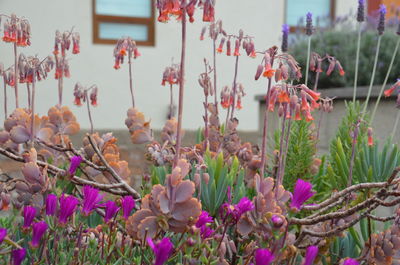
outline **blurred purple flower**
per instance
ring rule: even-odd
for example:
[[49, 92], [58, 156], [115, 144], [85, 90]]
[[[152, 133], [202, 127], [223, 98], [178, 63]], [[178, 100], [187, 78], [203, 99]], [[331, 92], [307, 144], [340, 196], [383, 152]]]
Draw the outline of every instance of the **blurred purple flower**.
[[12, 255], [13, 265], [20, 265], [25, 258], [26, 254], [26, 249], [24, 248], [20, 248], [22, 249], [15, 249], [12, 251]]
[[312, 16], [312, 13], [310, 12], [309, 11], [306, 15], [306, 35], [311, 36], [313, 33]]
[[155, 256], [155, 260], [154, 265], [161, 265], [165, 263], [168, 259], [172, 253], [173, 248], [173, 244], [171, 243], [170, 238], [164, 238], [159, 242], [155, 244], [154, 243], [150, 237], [148, 239], [147, 237], [147, 242], [153, 251]]
[[49, 216], [54, 216], [56, 212], [57, 208], [57, 201], [58, 199], [56, 195], [52, 194], [48, 194], [46, 198], [46, 215]]
[[70, 166], [68, 171], [70, 175], [74, 175], [76, 171], [82, 160], [82, 157], [80, 156], [73, 156], [70, 161], [71, 161]]
[[305, 260], [306, 261], [302, 264], [305, 265], [312, 265], [314, 261], [318, 254], [318, 247], [316, 246], [309, 246], [306, 251]]
[[238, 204], [234, 205], [228, 204], [230, 203], [225, 203], [221, 206], [223, 210], [225, 210], [225, 218], [229, 216], [237, 223], [242, 215], [246, 212], [250, 211], [254, 209], [254, 205], [253, 204], [247, 197], [243, 197], [239, 202]]
[[7, 229], [5, 228], [0, 228], [0, 244], [1, 244], [7, 235]]
[[289, 26], [287, 24], [283, 24], [285, 25], [282, 25], [282, 43], [281, 48], [282, 52], [287, 52], [288, 48], [288, 42]]
[[99, 194], [99, 190], [90, 186], [86, 185], [83, 188], [83, 196], [82, 209], [82, 213], [86, 216], [90, 215], [90, 214], [95, 208], [99, 207], [99, 202], [103, 199], [104, 195]]
[[30, 206], [25, 206], [23, 212], [24, 217], [24, 221], [23, 228], [29, 228], [33, 221], [35, 216], [36, 216], [36, 209], [34, 207]]
[[211, 236], [215, 231], [206, 225], [202, 225], [204, 226], [201, 226], [200, 231], [200, 235], [203, 240], [207, 238], [211, 237]]
[[274, 226], [278, 228], [282, 226], [284, 222], [284, 220], [282, 219], [283, 218], [277, 215], [273, 215], [271, 218], [271, 220]]
[[381, 35], [384, 33], [385, 27], [385, 16], [387, 12], [386, 7], [385, 5], [381, 4], [379, 10], [379, 21], [377, 29], [378, 30], [378, 34]]
[[115, 202], [110, 200], [111, 201], [108, 201], [104, 204], [105, 208], [105, 215], [104, 219], [105, 223], [106, 223], [113, 219], [117, 213], [120, 209]]
[[350, 258], [348, 258], [344, 261], [343, 265], [359, 265], [359, 262], [357, 260]]
[[59, 221], [62, 224], [66, 224], [67, 222], [69, 217], [75, 212], [76, 208], [79, 203], [79, 200], [73, 196], [71, 195], [66, 197], [63, 193], [59, 200], [60, 202]]
[[134, 209], [135, 205], [135, 201], [132, 196], [125, 196], [122, 198], [121, 207], [122, 205], [123, 214], [123, 218], [127, 220], [130, 215], [132, 210]]
[[255, 250], [255, 256], [254, 254], [255, 260], [255, 264], [258, 265], [267, 265], [271, 264], [274, 260], [275, 257], [271, 251], [267, 249], [260, 249], [262, 248]]
[[46, 222], [44, 221], [39, 222], [35, 223], [32, 225], [33, 229], [31, 244], [33, 248], [37, 248], [39, 246], [41, 238], [48, 228], [48, 226]]
[[294, 188], [294, 190], [291, 204], [290, 205], [291, 208], [295, 208], [298, 210], [300, 210], [303, 204], [316, 193], [311, 191], [313, 185], [309, 182], [305, 181], [301, 179], [298, 179]]
[[357, 21], [359, 22], [363, 22], [365, 19], [365, 0], [359, 0], [358, 2], [357, 17]]
[[207, 211], [202, 211], [202, 212], [198, 219], [196, 223], [196, 227], [199, 228], [200, 228], [208, 223], [212, 223], [213, 222], [213, 218], [211, 217]]

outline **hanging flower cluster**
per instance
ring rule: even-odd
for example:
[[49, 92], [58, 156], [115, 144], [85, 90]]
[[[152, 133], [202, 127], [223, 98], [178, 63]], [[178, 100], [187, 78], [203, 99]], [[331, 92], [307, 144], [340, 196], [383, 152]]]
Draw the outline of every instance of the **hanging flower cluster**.
[[178, 64], [173, 64], [170, 66], [166, 67], [163, 73], [161, 86], [165, 86], [167, 82], [170, 86], [171, 85], [179, 84], [180, 80], [180, 65]]
[[170, 17], [174, 16], [178, 20], [182, 20], [182, 11], [184, 8], [189, 18], [189, 20], [192, 24], [194, 21], [194, 13], [197, 5], [198, 7], [203, 8], [203, 22], [213, 22], [215, 19], [215, 12], [214, 8], [215, 4], [215, 0], [188, 0], [184, 3], [180, 0], [157, 0], [156, 6], [159, 11], [158, 21], [166, 23], [170, 20]]
[[3, 28], [3, 34], [2, 40], [5, 42], [12, 43], [16, 43], [17, 46], [25, 47], [26, 46], [30, 46], [30, 39], [31, 31], [29, 22], [25, 19], [21, 18], [17, 18], [16, 14], [12, 14], [4, 23]]
[[[216, 50], [219, 54], [224, 52], [224, 45], [226, 49], [226, 55], [229, 56], [233, 55], [234, 56], [240, 56], [240, 50], [241, 48], [245, 51], [246, 55], [252, 58], [256, 58], [256, 52], [253, 37], [246, 35], [245, 37], [243, 30], [239, 30], [239, 35], [229, 35], [224, 32], [226, 31], [220, 30], [220, 31], [223, 35]], [[212, 31], [210, 29], [210, 35], [212, 39], [214, 35], [211, 35]]]
[[40, 61], [39, 58], [31, 56], [27, 57], [21, 53], [18, 60], [19, 76], [19, 83], [31, 83], [35, 81], [40, 81], [47, 78], [47, 74], [53, 69], [54, 65], [54, 58], [51, 56], [46, 57], [44, 60]]
[[82, 102], [86, 102], [86, 100], [90, 100], [90, 104], [93, 106], [97, 106], [97, 99], [98, 89], [97, 85], [93, 85], [87, 88], [83, 87], [79, 82], [75, 85], [74, 89], [74, 93], [73, 94], [75, 98], [74, 103], [75, 105], [80, 106], [82, 105]]
[[234, 96], [233, 89], [227, 86], [224, 87], [221, 92], [221, 106], [226, 109], [227, 109], [232, 106], [233, 102], [237, 102], [235, 108], [239, 110], [243, 108], [241, 103], [242, 97], [243, 97], [247, 94], [244, 91], [244, 86], [240, 83], [238, 83], [237, 86], [236, 97], [236, 101], [234, 101]]
[[399, 108], [400, 108], [400, 79], [398, 79], [396, 83], [392, 85], [389, 89], [385, 90], [384, 93], [385, 97], [390, 97], [393, 93], [397, 93], [396, 107]]
[[115, 60], [114, 69], [119, 69], [121, 64], [123, 64], [125, 55], [126, 56], [128, 56], [129, 63], [132, 57], [135, 59], [141, 55], [138, 50], [136, 43], [132, 38], [128, 37], [124, 37], [124, 38], [119, 39], [114, 49], [113, 55], [114, 55]]
[[[70, 49], [72, 41], [72, 53], [77, 55], [80, 51], [80, 36], [78, 32], [69, 31], [65, 31], [62, 35], [61, 32], [57, 30], [55, 36], [55, 41], [53, 53], [55, 56], [56, 63], [55, 79], [59, 79], [63, 77], [70, 77], [69, 63], [66, 57], [66, 52]], [[60, 53], [61, 50], [61, 55]]]
[[[260, 64], [258, 65], [255, 76], [255, 80], [257, 80], [262, 76], [268, 78], [274, 77], [276, 82], [290, 80], [295, 80], [293, 79], [299, 80], [302, 76], [300, 68], [297, 61], [290, 55], [285, 53], [279, 55], [275, 55], [277, 47], [273, 47], [263, 54], [264, 56]], [[272, 68], [273, 61], [272, 60], [272, 55], [274, 55], [275, 60], [279, 61], [277, 69]]]
[[345, 73], [345, 72], [340, 62], [335, 57], [328, 55], [328, 54], [323, 57], [322, 57], [318, 54], [314, 52], [311, 54], [310, 63], [310, 70], [316, 72], [320, 72], [318, 73], [324, 72], [322, 68], [322, 64], [325, 60], [329, 63], [326, 73], [328, 76], [337, 68], [339, 72], [339, 73], [342, 77]]

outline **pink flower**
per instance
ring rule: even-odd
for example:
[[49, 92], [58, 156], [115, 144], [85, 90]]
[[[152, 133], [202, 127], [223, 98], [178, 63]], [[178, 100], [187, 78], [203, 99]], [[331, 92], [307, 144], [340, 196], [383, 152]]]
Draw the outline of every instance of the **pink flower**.
[[41, 221], [33, 224], [33, 230], [31, 243], [32, 247], [36, 248], [39, 246], [41, 238], [48, 228], [48, 226], [45, 221]]
[[309, 246], [306, 251], [305, 260], [303, 264], [304, 265], [312, 265], [314, 261], [318, 254], [318, 247], [316, 246]]
[[350, 258], [346, 258], [346, 259], [343, 264], [344, 265], [359, 265], [359, 262], [357, 260]]
[[198, 219], [196, 223], [196, 227], [199, 228], [200, 228], [208, 223], [212, 223], [213, 222], [213, 218], [211, 217], [207, 211], [202, 211], [202, 212]]
[[238, 204], [234, 205], [230, 205], [229, 203], [225, 203], [222, 205], [222, 209], [226, 211], [226, 217], [231, 217], [233, 221], [237, 223], [242, 215], [245, 213], [254, 209], [254, 205], [253, 204], [247, 197], [243, 197], [239, 202]]
[[70, 175], [74, 175], [76, 171], [76, 170], [80, 164], [82, 160], [82, 157], [80, 156], [73, 156], [71, 159], [71, 163], [68, 171]]
[[79, 203], [79, 200], [73, 196], [72, 195], [65, 197], [64, 193], [60, 198], [59, 200], [60, 202], [59, 221], [62, 224], [66, 224], [68, 220], [69, 217], [75, 212], [76, 208]]
[[99, 190], [90, 186], [86, 185], [83, 188], [83, 192], [82, 213], [86, 216], [88, 216], [95, 208], [99, 207], [98, 203], [102, 200], [104, 196], [100, 194], [99, 195]]
[[313, 185], [309, 182], [305, 181], [301, 179], [298, 179], [294, 188], [294, 191], [291, 204], [290, 205], [291, 208], [296, 208], [294, 209], [300, 210], [303, 204], [316, 193], [311, 191]]
[[215, 231], [206, 225], [202, 225], [204, 226], [201, 226], [200, 231], [200, 235], [203, 240], [207, 238], [211, 237], [211, 236]]
[[0, 244], [1, 244], [7, 235], [7, 229], [3, 228], [0, 228]]
[[255, 260], [255, 264], [258, 265], [267, 265], [271, 264], [274, 260], [275, 257], [271, 251], [267, 249], [260, 249], [262, 248], [255, 250], [255, 256], [254, 254]]
[[34, 218], [36, 215], [36, 209], [34, 207], [30, 206], [26, 206], [25, 205], [23, 214], [24, 216], [24, 221], [23, 228], [29, 228], [32, 223]]
[[20, 265], [25, 258], [26, 254], [26, 249], [24, 248], [20, 248], [22, 249], [16, 249], [12, 251], [12, 255], [13, 265]]
[[132, 210], [134, 209], [135, 205], [135, 201], [132, 196], [124, 196], [121, 203], [123, 212], [123, 218], [127, 220], [130, 215]]
[[165, 263], [168, 259], [172, 253], [173, 248], [173, 244], [171, 243], [170, 238], [164, 238], [159, 242], [155, 244], [154, 243], [151, 238], [147, 238], [147, 242], [153, 251], [155, 256], [155, 260], [154, 265], [161, 265]]
[[109, 220], [113, 219], [120, 209], [120, 207], [118, 207], [114, 201], [107, 201], [105, 204], [105, 215], [104, 220], [106, 223], [110, 221]]
[[53, 194], [48, 194], [46, 198], [46, 215], [49, 216], [54, 216], [55, 212], [56, 214], [57, 206], [57, 196]]

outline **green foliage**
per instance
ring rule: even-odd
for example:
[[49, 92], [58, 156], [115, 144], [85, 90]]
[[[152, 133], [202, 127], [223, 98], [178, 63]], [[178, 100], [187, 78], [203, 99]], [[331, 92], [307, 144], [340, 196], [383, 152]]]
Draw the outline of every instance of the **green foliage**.
[[[296, 183], [297, 179], [302, 178], [304, 180], [310, 180], [311, 176], [310, 169], [313, 163], [315, 153], [316, 141], [314, 135], [315, 132], [310, 128], [311, 123], [307, 122], [303, 120], [298, 121], [292, 121], [290, 132], [289, 142], [286, 162], [284, 180], [283, 182], [284, 186], [287, 190], [292, 190], [295, 183]], [[275, 149], [279, 151], [280, 145], [280, 133], [276, 131], [275, 136]]]
[[[323, 56], [326, 54], [336, 57], [341, 63], [346, 73], [344, 76], [340, 76], [336, 70], [329, 77], [325, 74], [320, 74], [318, 88], [345, 87], [352, 87], [354, 83], [355, 59], [357, 44], [358, 33], [352, 30], [346, 30], [345, 26], [339, 30], [318, 31], [312, 36], [311, 47], [311, 51], [315, 52]], [[363, 86], [369, 85], [372, 71], [377, 42], [377, 35], [376, 30], [368, 30], [363, 32], [361, 40], [358, 85]], [[375, 84], [382, 84], [386, 74], [398, 37], [394, 32], [387, 30], [382, 39], [375, 79]], [[289, 52], [303, 67], [303, 78], [304, 74], [307, 54], [307, 40], [303, 37], [296, 40], [293, 45], [289, 47]], [[396, 71], [392, 71], [388, 79], [394, 81], [398, 77]], [[311, 72], [309, 85], [313, 85], [315, 78], [315, 73]], [[400, 66], [400, 60], [395, 60], [393, 68], [398, 70]], [[323, 69], [328, 69], [326, 63]], [[303, 79], [300, 83], [304, 82]]]

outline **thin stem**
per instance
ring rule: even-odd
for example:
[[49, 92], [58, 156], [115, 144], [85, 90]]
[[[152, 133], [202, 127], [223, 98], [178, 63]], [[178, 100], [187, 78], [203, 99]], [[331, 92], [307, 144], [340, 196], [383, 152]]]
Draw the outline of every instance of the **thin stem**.
[[7, 92], [6, 85], [7, 87], [5, 75], [3, 75], [4, 91], [4, 112], [5, 118], [6, 120], [8, 116], [7, 109]]
[[399, 111], [398, 109], [396, 118], [393, 129], [392, 133], [391, 135], [393, 139], [394, 137], [399, 123], [400, 117], [400, 109]]
[[132, 100], [132, 107], [135, 108], [135, 104], [133, 88], [132, 71], [132, 63], [131, 59], [132, 55], [132, 53], [129, 49], [128, 56], [129, 72], [129, 81], [130, 89]]
[[306, 69], [305, 78], [305, 84], [307, 87], [308, 81], [309, 65], [310, 60], [311, 46], [311, 36], [309, 36], [308, 39], [307, 57]]
[[[316, 77], [314, 85], [314, 89], [312, 90], [316, 91], [318, 86], [319, 79], [320, 73], [321, 72], [317, 71], [316, 76]], [[321, 65], [322, 61], [320, 60], [318, 60], [318, 65], [317, 69], [321, 69]]]
[[355, 70], [354, 81], [353, 98], [353, 102], [355, 102], [357, 93], [357, 85], [358, 77], [359, 59], [360, 52], [361, 38], [361, 23], [358, 23], [358, 31], [357, 48], [356, 53]]
[[349, 169], [348, 182], [347, 187], [350, 187], [352, 184], [353, 171], [355, 154], [357, 142], [357, 138], [359, 133], [360, 119], [355, 126], [353, 133], [351, 158], [350, 163]]
[[227, 110], [227, 112], [225, 124], [225, 130], [226, 130], [228, 123], [230, 115], [230, 107], [228, 107]]
[[205, 111], [204, 122], [205, 122], [204, 139], [204, 147], [206, 151], [208, 147], [209, 134], [208, 121], [208, 95], [205, 95], [204, 109]]
[[85, 91], [85, 97], [87, 105], [88, 116], [89, 118], [91, 129], [90, 128], [90, 133], [93, 134], [93, 121], [92, 119], [90, 107], [88, 95], [87, 96], [87, 91]]
[[216, 112], [217, 117], [218, 115], [218, 104], [217, 87], [217, 78], [216, 61], [216, 40], [214, 37], [213, 42], [213, 67], [214, 81], [213, 79], [214, 85], [214, 101]]
[[400, 37], [399, 37], [396, 43], [396, 44], [391, 60], [390, 64], [388, 69], [383, 83], [379, 94], [373, 110], [371, 117], [371, 124], [372, 124], [381, 98], [384, 90], [385, 88], [391, 72], [395, 58], [396, 57], [400, 42]]
[[14, 76], [15, 81], [14, 88], [15, 88], [15, 92], [16, 108], [19, 108], [18, 91], [18, 66], [17, 61], [18, 57], [17, 50], [17, 46], [15, 42], [14, 45], [14, 72], [15, 78]]
[[33, 72], [32, 85], [32, 95], [31, 112], [31, 144], [33, 148], [34, 142], [34, 132], [35, 114], [35, 83], [36, 71], [34, 68]]
[[65, 59], [65, 55], [62, 55], [61, 58], [60, 67], [61, 65], [61, 72], [60, 76], [58, 80], [58, 85], [59, 99], [59, 103], [58, 103], [60, 107], [62, 106], [62, 102], [63, 86], [64, 68]]
[[367, 108], [370, 96], [372, 89], [372, 88], [374, 81], [376, 70], [378, 59], [380, 47], [381, 40], [382, 36], [380, 35], [379, 35], [378, 40], [375, 57], [372, 74], [371, 77], [369, 88], [367, 96], [364, 107], [363, 111], [363, 115], [365, 115]]
[[[288, 121], [288, 126], [286, 134], [285, 146], [284, 151], [283, 162], [281, 172], [282, 170], [282, 184], [283, 182], [284, 176], [286, 163], [288, 150], [289, 146], [290, 137], [291, 133], [291, 127], [293, 120], [291, 118]], [[292, 117], [293, 113], [292, 109], [290, 109], [290, 117], [291, 117]]]
[[26, 83], [27, 87], [28, 102], [28, 108], [31, 108], [31, 91], [29, 83], [28, 82]]
[[235, 71], [233, 83], [233, 100], [231, 110], [230, 118], [233, 119], [234, 113], [236, 102], [237, 84], [237, 78], [238, 68], [239, 56], [236, 56], [235, 67]]
[[183, 109], [184, 89], [184, 85], [185, 65], [186, 43], [186, 0], [181, 0], [182, 12], [182, 43], [181, 56], [180, 71], [179, 94], [179, 95], [178, 118], [176, 152], [174, 160], [174, 166], [176, 166], [178, 161], [180, 157], [181, 141], [181, 131], [182, 123]]
[[[278, 161], [278, 170], [277, 175], [276, 190], [282, 183], [282, 169], [281, 171], [283, 164], [283, 148], [285, 135], [286, 121], [287, 108], [288, 107], [284, 106], [284, 111], [282, 119], [282, 126], [280, 140], [279, 158]], [[276, 196], [278, 196], [278, 192], [276, 192]]]
[[174, 85], [170, 84], [170, 105], [168, 118], [171, 119], [172, 119], [173, 115], [173, 86]]

